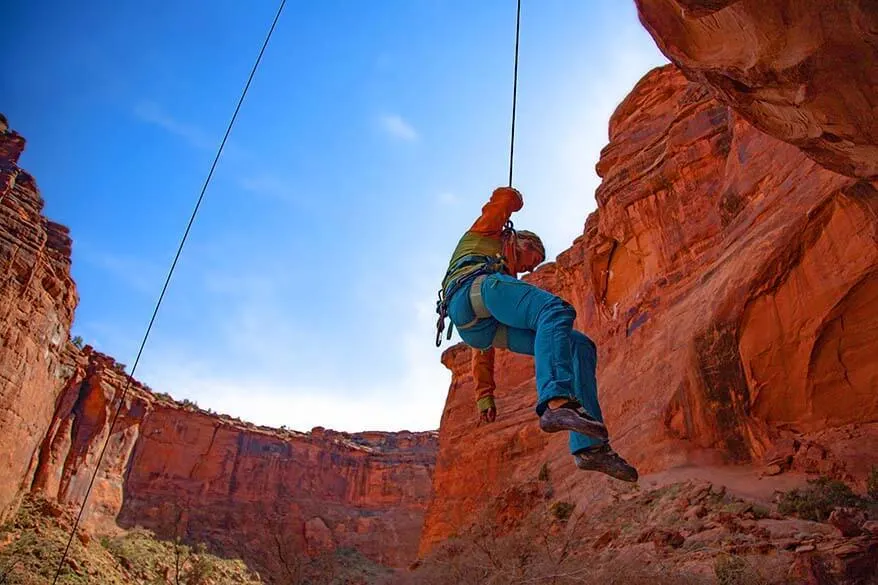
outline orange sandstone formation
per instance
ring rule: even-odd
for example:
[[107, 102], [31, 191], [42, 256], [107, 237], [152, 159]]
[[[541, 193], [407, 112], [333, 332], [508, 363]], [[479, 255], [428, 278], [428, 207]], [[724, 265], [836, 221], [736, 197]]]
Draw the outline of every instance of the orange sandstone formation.
[[[878, 458], [878, 310], [878, 192], [875, 184], [829, 171], [791, 145], [764, 134], [713, 96], [703, 85], [686, 79], [673, 65], [651, 71], [617, 109], [610, 122], [610, 141], [596, 167], [603, 181], [597, 192], [598, 210], [588, 218], [583, 235], [553, 263], [537, 271], [530, 280], [568, 299], [578, 310], [577, 327], [595, 339], [599, 348], [598, 379], [604, 413], [616, 448], [646, 473], [683, 465], [773, 461], [860, 481]], [[486, 498], [536, 476], [543, 463], [566, 481], [560, 490], [582, 491], [596, 476], [575, 471], [566, 449], [566, 437], [541, 434], [533, 412], [535, 390], [531, 358], [507, 354], [498, 360], [499, 422], [475, 428], [469, 349], [457, 345], [442, 356], [454, 376], [442, 420], [434, 493], [421, 542], [422, 553], [472, 519]]]

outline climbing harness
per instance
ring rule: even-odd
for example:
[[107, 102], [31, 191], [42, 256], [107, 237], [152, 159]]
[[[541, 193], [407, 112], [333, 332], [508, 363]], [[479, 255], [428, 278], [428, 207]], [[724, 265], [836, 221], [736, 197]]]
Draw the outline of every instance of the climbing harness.
[[[496, 256], [469, 255], [460, 259], [448, 269], [446, 276], [452, 274], [462, 268], [473, 267], [472, 272], [466, 272], [438, 292], [436, 311], [439, 316], [437, 324], [436, 347], [440, 347], [442, 342], [442, 335], [445, 330], [445, 319], [448, 318], [447, 304], [453, 295], [464, 286], [471, 282], [470, 300], [477, 318], [472, 321], [457, 328], [463, 330], [471, 328], [481, 319], [492, 318], [481, 297], [481, 283], [488, 274], [505, 271], [508, 263], [502, 253]], [[517, 233], [511, 220], [506, 222], [500, 238], [505, 242], [511, 239], [514, 247]], [[505, 339], [505, 328], [502, 324], [497, 326], [501, 343]], [[455, 323], [450, 322], [445, 340], [451, 339]], [[500, 335], [500, 329], [504, 329], [504, 333]]]
[[[448, 316], [448, 302], [457, 291], [480, 277], [504, 270], [506, 265], [502, 255], [494, 256], [469, 255], [462, 258], [448, 269], [448, 275], [463, 267], [470, 266], [474, 268], [471, 272], [466, 273], [448, 284], [445, 288], [438, 291], [436, 311], [439, 316], [437, 324], [436, 347], [440, 347], [442, 342], [442, 335], [445, 330], [445, 321]], [[445, 340], [451, 340], [454, 324], [449, 318], [449, 326]], [[469, 323], [464, 327], [457, 327], [461, 329], [470, 327], [475, 323]]]
[[[481, 274], [472, 281], [469, 292], [469, 298], [471, 306], [475, 316], [471, 321], [463, 325], [458, 326], [458, 330], [464, 330], [472, 328], [485, 319], [493, 319], [492, 315], [486, 306], [482, 294], [482, 285], [487, 276], [486, 274]], [[496, 325], [495, 335], [492, 341], [492, 347], [504, 349], [508, 347], [508, 330], [506, 325], [498, 322]]]
[[[488, 275], [498, 271], [486, 265], [456, 281], [447, 294], [440, 288], [436, 311], [439, 316], [437, 323], [436, 347], [440, 347], [442, 342], [442, 335], [445, 329], [445, 320], [448, 316], [447, 311], [447, 302], [454, 294], [464, 286], [470, 283], [469, 298], [475, 317], [468, 323], [458, 326], [458, 330], [465, 330], [470, 329], [484, 319], [494, 319], [485, 304], [481, 294], [481, 286]], [[507, 345], [507, 327], [499, 322], [492, 344], [493, 347], [506, 349]], [[455, 326], [450, 318], [446, 340], [450, 340]]]
[[279, 6], [236, 105], [235, 109], [224, 134], [180, 242], [145, 332], [130, 373], [119, 399], [119, 403], [111, 420], [107, 436], [99, 456], [63, 553], [59, 561], [51, 585], [57, 585], [61, 572], [93, 486], [108, 446], [113, 436], [113, 429], [124, 405], [125, 398], [128, 392], [141, 357], [185, 244], [207, 190], [248, 91], [261, 62], [266, 49], [285, 6], [286, 0], [280, 0]]
[[458, 330], [465, 330], [471, 328], [481, 320], [492, 317], [484, 302], [481, 291], [481, 287], [487, 275], [482, 273], [472, 281], [469, 293], [469, 298], [474, 314], [474, 318], [468, 323], [458, 326]]

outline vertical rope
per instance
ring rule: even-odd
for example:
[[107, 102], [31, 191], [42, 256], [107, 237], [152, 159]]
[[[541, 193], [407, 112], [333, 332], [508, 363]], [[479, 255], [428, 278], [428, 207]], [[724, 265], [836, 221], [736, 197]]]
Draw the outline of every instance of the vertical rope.
[[520, 18], [521, 14], [521, 0], [517, 0], [516, 28], [515, 37], [514, 62], [513, 91], [512, 107], [511, 130], [510, 146], [509, 167], [509, 176], [508, 185], [512, 188], [513, 178], [514, 154], [517, 97], [518, 65], [519, 61]]

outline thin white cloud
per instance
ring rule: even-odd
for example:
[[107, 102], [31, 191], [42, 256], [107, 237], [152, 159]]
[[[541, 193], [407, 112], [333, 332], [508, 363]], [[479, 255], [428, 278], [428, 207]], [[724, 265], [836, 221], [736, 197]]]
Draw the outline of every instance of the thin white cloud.
[[396, 114], [385, 114], [379, 117], [379, 122], [383, 130], [390, 136], [396, 139], [408, 142], [416, 142], [419, 138], [419, 134], [412, 125], [400, 116]]
[[[292, 297], [273, 282], [253, 281], [252, 276], [236, 273], [227, 280], [212, 283], [214, 287], [228, 290], [217, 325], [211, 329], [213, 347], [200, 351], [195, 345], [178, 347], [167, 338], [152, 345], [141, 368], [145, 380], [157, 390], [195, 400], [203, 407], [232, 414], [256, 423], [307, 430], [316, 425], [348, 431], [374, 430], [424, 430], [438, 427], [451, 376], [439, 361], [440, 352], [432, 345], [435, 334], [434, 293], [459, 233], [441, 230], [429, 246], [408, 250], [427, 282], [395, 282], [393, 302], [382, 296], [381, 303], [394, 306], [393, 331], [382, 333], [395, 341], [384, 346], [400, 358], [402, 365], [393, 372], [370, 371], [352, 384], [334, 356], [352, 347], [343, 343], [322, 350], [322, 331], [309, 331], [291, 310]], [[521, 102], [521, 150], [516, 152], [516, 181], [524, 189], [526, 205], [515, 225], [540, 232], [552, 256], [567, 248], [580, 233], [587, 213], [594, 208], [593, 192], [599, 181], [592, 168], [606, 142], [609, 115], [643, 73], [663, 60], [643, 31], [636, 31], [634, 22], [626, 48], [612, 53], [598, 70], [584, 69], [574, 76], [568, 72], [536, 99]], [[387, 114], [373, 119], [387, 136], [403, 142], [418, 142], [419, 132], [399, 115]], [[284, 181], [275, 175], [254, 173], [239, 176], [239, 185], [248, 191], [289, 195]], [[442, 214], [461, 215], [468, 205], [458, 205], [462, 190], [424, 192], [424, 198], [444, 207]], [[192, 128], [149, 110], [154, 123], [182, 137], [192, 136]], [[250, 283], [252, 290], [241, 292], [239, 283]], [[473, 218], [459, 220], [462, 230]]]
[[140, 120], [154, 125], [182, 139], [194, 148], [203, 149], [210, 149], [215, 147], [214, 141], [210, 140], [206, 134], [198, 127], [178, 120], [165, 111], [160, 105], [152, 101], [142, 101], [135, 106], [134, 113]]
[[98, 268], [126, 286], [138, 292], [146, 294], [157, 294], [159, 284], [158, 279], [161, 271], [158, 265], [132, 256], [114, 253], [90, 251], [86, 248], [83, 253], [84, 261]]
[[267, 172], [263, 173], [243, 176], [238, 179], [238, 183], [243, 190], [254, 194], [263, 197], [286, 203], [299, 203], [292, 185], [286, 180], [276, 175]]
[[441, 191], [437, 196], [437, 202], [442, 205], [447, 206], [455, 206], [461, 203], [461, 198], [456, 194], [452, 192], [448, 191]]
[[439, 353], [430, 341], [434, 308], [423, 294], [400, 308], [400, 321], [408, 324], [400, 334], [400, 342], [393, 350], [402, 352], [405, 364], [399, 377], [364, 379], [356, 388], [346, 384], [318, 363], [311, 364], [311, 369], [325, 371], [328, 375], [322, 379], [303, 380], [303, 370], [295, 364], [295, 351], [282, 330], [288, 328], [282, 314], [274, 314], [270, 324], [263, 319], [276, 310], [265, 303], [248, 309], [249, 314], [231, 315], [228, 333], [235, 336], [234, 352], [245, 360], [246, 364], [215, 363], [216, 354], [195, 355], [178, 347], [164, 346], [149, 352], [141, 368], [142, 379], [157, 391], [167, 392], [179, 400], [187, 398], [216, 412], [229, 414], [257, 424], [306, 431], [316, 426], [351, 432], [367, 430], [429, 430], [438, 428], [450, 380], [450, 372], [439, 362]]

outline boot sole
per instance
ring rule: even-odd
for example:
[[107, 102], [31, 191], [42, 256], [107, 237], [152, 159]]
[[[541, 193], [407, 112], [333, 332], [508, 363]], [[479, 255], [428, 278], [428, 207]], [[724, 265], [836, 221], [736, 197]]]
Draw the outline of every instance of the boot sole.
[[577, 464], [577, 468], [584, 471], [591, 471], [604, 474], [620, 481], [631, 483], [637, 483], [639, 479], [639, 475], [635, 469], [633, 474], [613, 473], [607, 470], [589, 467], [582, 467]]
[[578, 417], [568, 424], [560, 423], [547, 423], [540, 419], [540, 427], [542, 431], [549, 433], [568, 431], [576, 432], [597, 439], [604, 440], [608, 438], [608, 431], [604, 425], [596, 421], [592, 421]]

